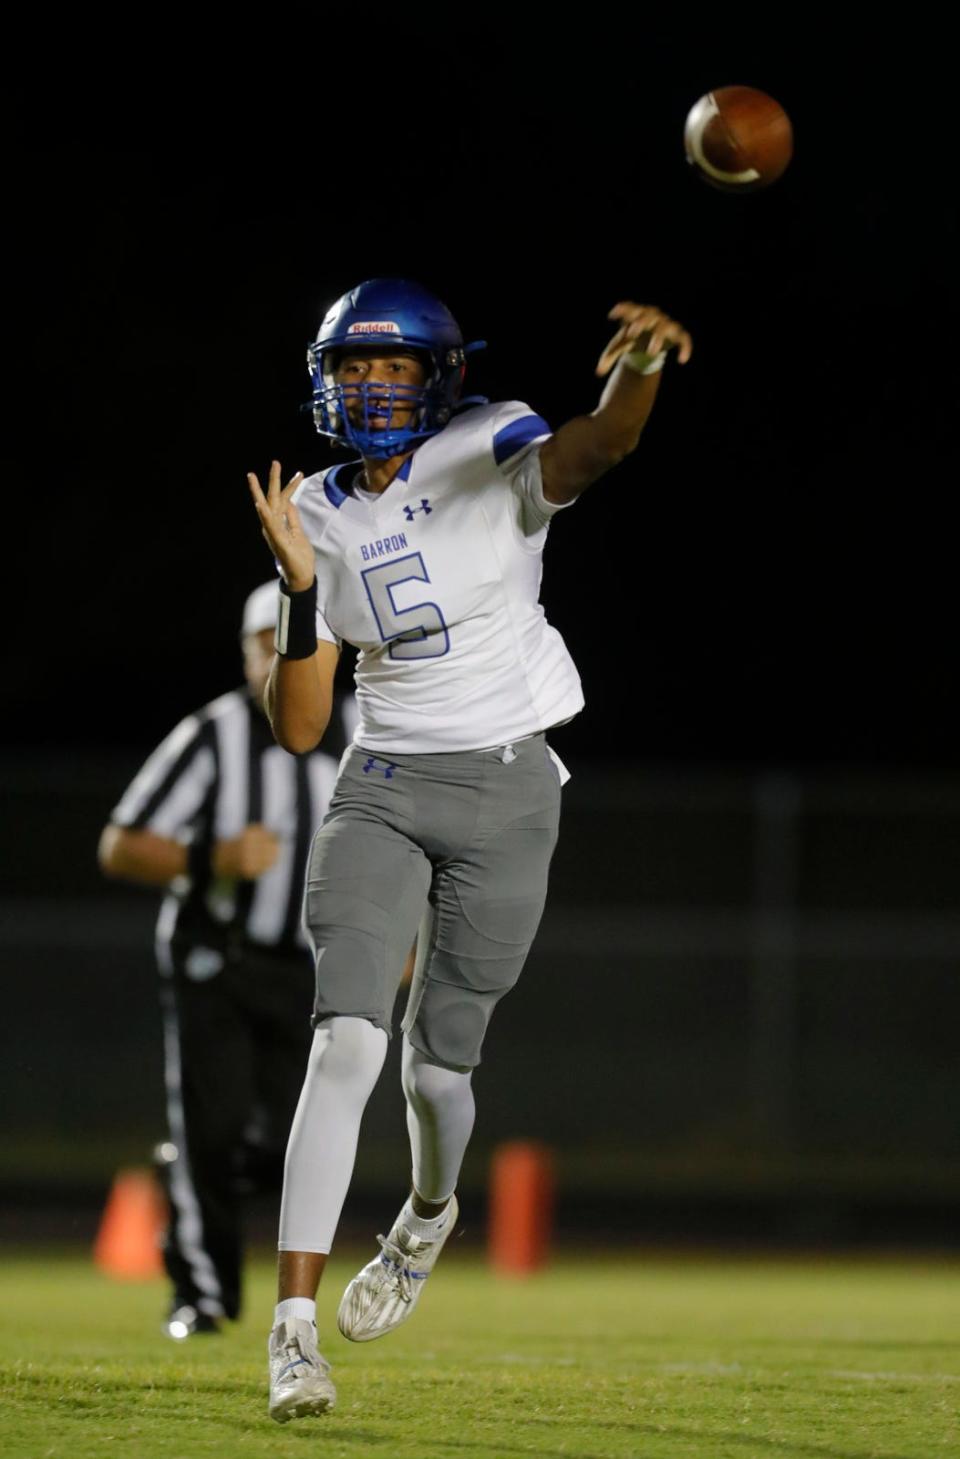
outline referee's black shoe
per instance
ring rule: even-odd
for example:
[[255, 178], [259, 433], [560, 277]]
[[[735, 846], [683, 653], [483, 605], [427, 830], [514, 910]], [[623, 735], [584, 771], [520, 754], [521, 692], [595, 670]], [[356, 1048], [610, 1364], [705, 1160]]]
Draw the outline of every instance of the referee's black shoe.
[[221, 1330], [218, 1320], [214, 1317], [201, 1311], [189, 1304], [181, 1304], [173, 1307], [163, 1322], [163, 1330], [166, 1335], [176, 1341], [182, 1341], [192, 1336], [218, 1334]]

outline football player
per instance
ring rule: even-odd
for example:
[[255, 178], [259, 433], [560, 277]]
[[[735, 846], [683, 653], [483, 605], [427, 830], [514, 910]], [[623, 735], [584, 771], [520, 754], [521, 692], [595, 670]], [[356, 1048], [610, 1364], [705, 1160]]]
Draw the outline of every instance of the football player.
[[565, 774], [544, 735], [583, 706], [577, 669], [538, 601], [542, 554], [552, 517], [635, 448], [654, 402], [668, 351], [685, 364], [693, 347], [687, 331], [655, 307], [621, 301], [609, 313], [617, 329], [595, 369], [607, 381], [597, 408], [555, 431], [525, 404], [464, 401], [461, 396], [467, 347], [449, 310], [425, 289], [405, 281], [377, 278], [349, 291], [330, 308], [308, 353], [316, 428], [354, 453], [354, 460], [282, 486], [280, 465], [272, 463], [266, 492], [253, 474], [248, 481], [263, 531], [280, 569], [282, 606], [266, 703], [279, 744], [299, 754], [314, 748], [327, 726], [341, 640], [359, 648], [356, 678], [359, 725], [308, 867], [304, 914], [317, 965], [313, 1047], [288, 1147], [279, 1237], [279, 1298], [269, 1344], [270, 1412], [278, 1421], [328, 1410], [336, 1401], [328, 1366], [317, 1347], [315, 1296], [352, 1173], [361, 1115], [384, 1062], [394, 997], [406, 954], [422, 922], [416, 967], [403, 1021], [402, 1075], [412, 1156], [412, 1189], [376, 1256], [348, 1285], [337, 1313], [340, 1331], [355, 1342], [380, 1338], [409, 1317], [457, 1218], [456, 1182], [475, 1116], [471, 1080], [494, 1006], [517, 980], [541, 917]]

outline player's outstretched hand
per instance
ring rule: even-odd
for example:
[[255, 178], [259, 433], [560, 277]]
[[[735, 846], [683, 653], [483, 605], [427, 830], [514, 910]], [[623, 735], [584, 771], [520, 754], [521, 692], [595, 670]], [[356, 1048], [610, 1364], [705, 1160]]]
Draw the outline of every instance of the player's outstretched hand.
[[692, 354], [693, 346], [690, 334], [679, 324], [656, 307], [624, 301], [617, 304], [609, 311], [608, 318], [619, 321], [619, 328], [603, 352], [596, 366], [596, 374], [601, 377], [607, 375], [622, 355], [640, 349], [653, 357], [665, 349], [677, 348], [679, 364], [685, 364]]
[[315, 573], [315, 555], [313, 547], [303, 531], [297, 510], [291, 499], [303, 479], [303, 473], [298, 471], [282, 489], [280, 462], [272, 461], [270, 469], [267, 494], [263, 493], [256, 475], [248, 472], [247, 480], [261, 524], [263, 535], [280, 566], [291, 591], [300, 591], [311, 586]]

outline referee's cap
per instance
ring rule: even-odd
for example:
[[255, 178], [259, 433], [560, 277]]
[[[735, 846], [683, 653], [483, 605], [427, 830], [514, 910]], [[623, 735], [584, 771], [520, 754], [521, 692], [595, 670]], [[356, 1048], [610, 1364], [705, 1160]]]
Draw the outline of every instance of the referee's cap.
[[279, 579], [273, 578], [252, 591], [246, 600], [243, 611], [241, 634], [243, 637], [268, 629], [274, 629], [277, 621], [279, 601]]

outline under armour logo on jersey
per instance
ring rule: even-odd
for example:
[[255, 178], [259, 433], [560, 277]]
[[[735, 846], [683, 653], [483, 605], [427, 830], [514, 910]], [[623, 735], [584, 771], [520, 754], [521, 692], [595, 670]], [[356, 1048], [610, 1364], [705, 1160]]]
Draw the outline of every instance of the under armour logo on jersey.
[[413, 507], [409, 504], [404, 506], [404, 512], [409, 523], [413, 522], [416, 512], [422, 512], [429, 515], [432, 511], [428, 499], [423, 498], [419, 507]]
[[383, 775], [385, 779], [393, 778], [393, 773], [397, 766], [395, 763], [383, 760], [380, 760], [376, 757], [370, 756], [361, 768], [364, 774], [379, 773]]

